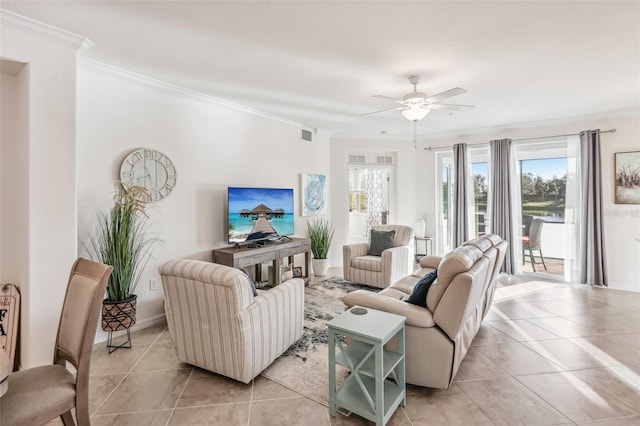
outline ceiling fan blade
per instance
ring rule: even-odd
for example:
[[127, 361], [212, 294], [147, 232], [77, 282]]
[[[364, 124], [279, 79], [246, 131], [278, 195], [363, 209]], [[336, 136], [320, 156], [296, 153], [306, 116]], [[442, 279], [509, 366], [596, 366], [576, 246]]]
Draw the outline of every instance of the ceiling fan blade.
[[458, 87], [454, 88], [426, 98], [427, 101], [432, 102], [437, 102], [440, 100], [459, 95], [463, 94], [468, 92], [466, 90]]
[[431, 104], [430, 107], [432, 109], [449, 110], [458, 111], [471, 110], [475, 109], [475, 106], [471, 105], [465, 105], [445, 104]]
[[407, 107], [396, 107], [398, 108], [394, 108], [376, 111], [362, 114], [360, 114], [360, 116], [364, 116], [374, 114], [391, 111], [402, 110], [409, 108]]
[[403, 101], [399, 99], [398, 99], [383, 95], [373, 95], [372, 97], [380, 98], [388, 100], [399, 103], [402, 103]]

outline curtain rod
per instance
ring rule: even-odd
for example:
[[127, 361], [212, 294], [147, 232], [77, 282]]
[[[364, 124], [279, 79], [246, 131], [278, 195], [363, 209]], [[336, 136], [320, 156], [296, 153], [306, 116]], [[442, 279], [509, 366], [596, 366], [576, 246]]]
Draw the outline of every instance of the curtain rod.
[[[523, 141], [540, 139], [555, 138], [560, 137], [577, 136], [581, 133], [573, 133], [571, 134], [567, 134], [555, 135], [535, 137], [524, 138], [512, 139], [512, 141]], [[436, 149], [441, 148], [448, 148], [448, 146], [434, 147], [429, 146], [424, 148], [425, 152], [426, 150], [430, 151], [434, 148]], [[614, 128], [608, 130], [600, 131], [600, 133], [616, 133], [617, 130]], [[473, 143], [467, 144], [467, 146], [484, 145], [489, 142], [479, 142], [477, 143]]]

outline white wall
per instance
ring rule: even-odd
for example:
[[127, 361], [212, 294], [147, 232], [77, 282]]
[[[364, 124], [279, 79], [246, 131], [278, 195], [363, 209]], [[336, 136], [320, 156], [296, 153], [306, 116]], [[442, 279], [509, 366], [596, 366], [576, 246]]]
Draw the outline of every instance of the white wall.
[[225, 210], [226, 190], [227, 186], [253, 186], [294, 188], [295, 208], [295, 234], [306, 237], [306, 219], [300, 216], [300, 173], [314, 173], [329, 174], [329, 135], [321, 132], [313, 135], [313, 142], [300, 141], [300, 128], [227, 107], [205, 97], [94, 63], [81, 62], [78, 72], [78, 226], [81, 254], [95, 223], [96, 212], [109, 209], [112, 205], [113, 183], [118, 177], [121, 160], [135, 148], [148, 147], [161, 151], [173, 161], [177, 169], [177, 185], [168, 197], [152, 205], [148, 211], [150, 228], [164, 243], [155, 249], [154, 257], [143, 274], [138, 287], [138, 322], [144, 322], [163, 314], [162, 291], [149, 291], [149, 278], [159, 280], [158, 267], [169, 259], [186, 257], [212, 260], [211, 249], [227, 246], [225, 231]]
[[[3, 241], [2, 271], [1, 279], [17, 283], [21, 290], [20, 361], [23, 368], [51, 362], [60, 313], [70, 269], [77, 255], [76, 193], [75, 188], [75, 93], [76, 50], [85, 42], [81, 37], [2, 11], [0, 58], [27, 64], [19, 73], [14, 82], [15, 121], [16, 127], [2, 142], [3, 163], [1, 203], [15, 204], [16, 224], [9, 223], [10, 216], [3, 219], [2, 240], [6, 235], [9, 241]], [[15, 248], [15, 261], [6, 252], [9, 247]], [[6, 227], [16, 226], [17, 230], [5, 233]], [[9, 162], [12, 168], [4, 169]], [[2, 100], [5, 105], [13, 102]], [[12, 189], [6, 190], [8, 184]]]
[[[618, 129], [614, 134], [601, 134], [605, 229], [605, 245], [609, 284], [610, 288], [640, 291], [640, 244], [635, 239], [640, 237], [640, 205], [622, 205], [614, 203], [614, 153], [619, 152], [640, 150], [640, 117], [637, 111], [618, 113], [616, 118], [585, 117], [561, 122], [535, 123], [517, 128], [507, 128], [456, 136], [429, 138], [427, 145], [436, 147], [441, 146], [451, 146], [458, 142], [481, 143], [500, 138], [509, 138], [514, 139], [561, 134], [576, 133], [582, 130], [593, 129], [607, 130], [613, 128]], [[426, 212], [427, 219], [427, 234], [435, 235], [437, 223], [429, 218], [434, 218], [435, 190], [434, 151], [426, 151], [422, 148], [415, 158], [416, 168], [427, 168], [426, 184], [419, 189], [425, 195], [418, 198], [417, 209], [421, 214]]]

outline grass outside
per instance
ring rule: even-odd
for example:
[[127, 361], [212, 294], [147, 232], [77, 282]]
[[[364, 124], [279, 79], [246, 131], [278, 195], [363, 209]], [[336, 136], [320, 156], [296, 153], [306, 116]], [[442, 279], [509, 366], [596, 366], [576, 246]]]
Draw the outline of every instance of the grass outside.
[[539, 200], [535, 201], [527, 201], [523, 202], [522, 207], [522, 213], [526, 215], [537, 216], [558, 216], [563, 217], [564, 215], [565, 205], [564, 200]]

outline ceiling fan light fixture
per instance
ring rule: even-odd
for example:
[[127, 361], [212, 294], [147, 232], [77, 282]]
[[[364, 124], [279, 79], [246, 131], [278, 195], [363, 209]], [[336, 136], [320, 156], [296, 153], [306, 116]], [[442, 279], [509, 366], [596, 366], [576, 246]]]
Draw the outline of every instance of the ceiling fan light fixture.
[[401, 114], [407, 119], [411, 121], [417, 121], [421, 120], [432, 111], [428, 108], [424, 108], [416, 105], [401, 111]]
[[424, 101], [427, 97], [426, 93], [414, 91], [404, 96], [403, 96], [402, 100], [405, 102], [410, 103], [419, 103]]

